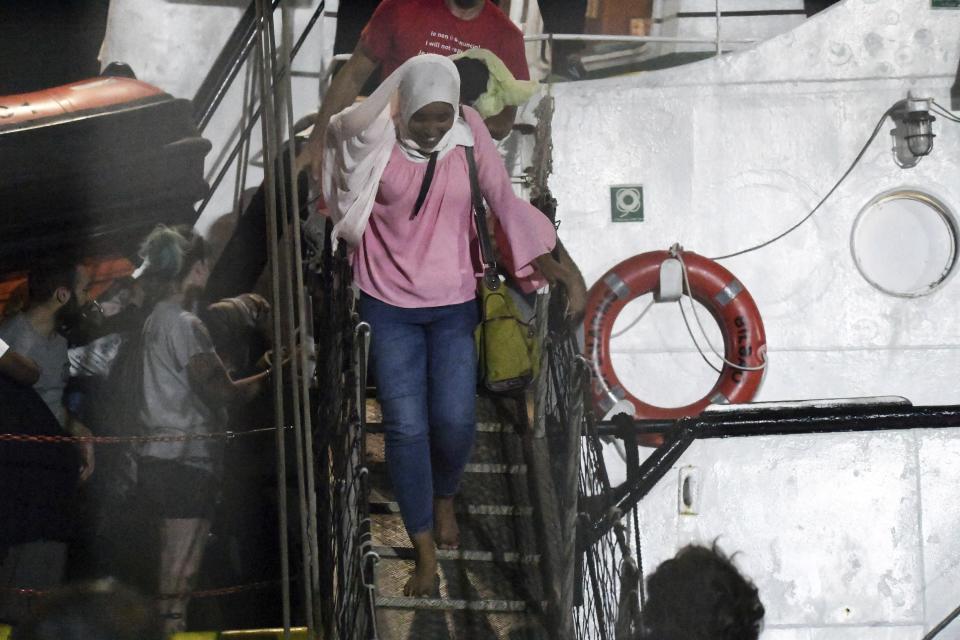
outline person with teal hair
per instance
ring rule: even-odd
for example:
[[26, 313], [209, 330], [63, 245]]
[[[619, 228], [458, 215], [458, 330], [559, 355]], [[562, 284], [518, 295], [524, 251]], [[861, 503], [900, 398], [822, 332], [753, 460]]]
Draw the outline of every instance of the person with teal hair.
[[160, 541], [158, 572], [159, 591], [168, 596], [159, 603], [166, 633], [183, 632], [190, 591], [199, 570], [223, 474], [224, 442], [209, 435], [225, 428], [227, 407], [241, 405], [255, 398], [264, 389], [269, 371], [238, 380], [231, 378], [218, 355], [207, 328], [194, 312], [209, 276], [205, 240], [187, 227], [159, 226], [148, 235], [139, 251], [143, 262], [133, 275], [143, 283], [151, 308], [140, 335], [127, 393], [136, 405], [133, 409], [145, 435], [161, 437], [140, 445], [138, 464], [138, 500], [157, 522]]

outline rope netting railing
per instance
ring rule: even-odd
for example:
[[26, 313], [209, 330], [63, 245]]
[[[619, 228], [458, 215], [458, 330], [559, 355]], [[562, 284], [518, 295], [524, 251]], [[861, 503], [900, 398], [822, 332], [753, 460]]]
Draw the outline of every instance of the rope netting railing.
[[594, 428], [596, 419], [587, 400], [590, 377], [575, 335], [563, 322], [564, 296], [555, 294], [550, 306], [551, 327], [545, 341], [546, 391], [540, 402], [544, 408], [547, 439], [550, 443], [555, 485], [573, 502], [562, 508], [567, 518], [573, 518], [570, 561], [568, 580], [571, 618], [565, 636], [579, 640], [628, 640], [635, 637], [638, 587], [635, 561], [622, 523], [609, 534], [588, 545], [583, 543], [582, 528], [594, 520], [613, 503], [615, 491], [611, 486], [604, 458], [602, 443]]
[[532, 463], [538, 487], [550, 487], [538, 490], [536, 500], [539, 513], [544, 525], [553, 522], [553, 526], [546, 527], [544, 576], [547, 596], [546, 619], [551, 633], [557, 638], [572, 638], [574, 629], [576, 534], [577, 487], [580, 441], [579, 435], [583, 409], [582, 398], [576, 391], [580, 374], [576, 337], [562, 315], [567, 302], [562, 290], [552, 289], [548, 296], [541, 296], [537, 318], [542, 319], [539, 329], [542, 342], [542, 370], [535, 389], [535, 435], [542, 435], [543, 443], [540, 448], [534, 447]]
[[534, 435], [529, 462], [535, 476], [537, 515], [542, 519], [541, 546], [544, 563], [546, 609], [544, 618], [552, 637], [574, 640], [628, 640], [636, 637], [640, 587], [637, 566], [622, 517], [610, 533], [588, 544], [584, 532], [615, 503], [616, 489], [611, 487], [603, 454], [603, 446], [594, 426], [596, 422], [588, 401], [589, 372], [581, 355], [577, 334], [565, 316], [566, 298], [562, 290], [554, 290], [539, 301], [538, 318], [544, 318], [539, 329], [543, 342], [542, 371], [535, 389], [535, 409]]
[[588, 414], [584, 421], [583, 446], [580, 456], [581, 470], [579, 477], [579, 520], [581, 546], [578, 570], [580, 578], [579, 605], [576, 609], [576, 638], [587, 640], [628, 640], [638, 637], [639, 615], [642, 590], [642, 578], [636, 556], [639, 546], [632, 549], [628, 541], [627, 526], [623, 523], [630, 517], [634, 526], [638, 526], [636, 509], [629, 514], [616, 514], [617, 523], [610, 532], [590, 543], [586, 543], [585, 529], [602, 516], [609, 513], [615, 501], [616, 491], [611, 485], [607, 471], [602, 442], [595, 429], [595, 422]]
[[641, 585], [635, 551], [629, 543], [624, 515], [636, 517], [636, 513], [619, 515], [617, 527], [589, 544], [584, 532], [616, 503], [617, 490], [610, 484], [601, 440], [595, 429], [596, 419], [589, 402], [590, 374], [580, 351], [578, 336], [566, 316], [566, 297], [561, 289], [555, 289], [539, 303], [538, 318], [544, 318], [540, 330], [543, 345], [542, 371], [535, 389], [535, 432], [541, 431], [545, 445], [541, 452], [534, 445], [532, 463], [538, 486], [550, 488], [537, 490], [537, 508], [545, 524], [542, 545], [544, 550], [547, 608], [545, 618], [553, 637], [574, 640], [629, 640], [636, 637]]
[[324, 637], [356, 640], [376, 637], [371, 595], [373, 555], [369, 554], [370, 530], [365, 442], [366, 436], [365, 412], [366, 366], [369, 327], [358, 321], [351, 284], [351, 269], [342, 252], [332, 256], [328, 250], [324, 257], [324, 282], [318, 331], [319, 377], [325, 381], [320, 393], [316, 438], [320, 541], [320, 604]]

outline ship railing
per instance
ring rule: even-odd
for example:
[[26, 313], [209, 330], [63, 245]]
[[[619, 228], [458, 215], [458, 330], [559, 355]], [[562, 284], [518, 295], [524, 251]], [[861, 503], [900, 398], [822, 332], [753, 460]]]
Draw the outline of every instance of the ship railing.
[[621, 609], [634, 615], [636, 607], [629, 604], [629, 588], [627, 599], [620, 598], [623, 581], [637, 578], [636, 563], [626, 537], [626, 530], [618, 518], [609, 531], [585, 544], [583, 536], [592, 522], [589, 518], [596, 505], [612, 492], [603, 457], [601, 441], [596, 429], [597, 423], [588, 400], [589, 369], [580, 352], [576, 330], [565, 316], [566, 298], [562, 289], [552, 289], [549, 294], [539, 297], [537, 310], [538, 330], [542, 346], [541, 370], [533, 390], [533, 420], [525, 443], [525, 457], [529, 469], [533, 515], [537, 520], [545, 608], [543, 617], [550, 637], [560, 640], [610, 640], [633, 637], [623, 632], [624, 625], [637, 617], [621, 615]]

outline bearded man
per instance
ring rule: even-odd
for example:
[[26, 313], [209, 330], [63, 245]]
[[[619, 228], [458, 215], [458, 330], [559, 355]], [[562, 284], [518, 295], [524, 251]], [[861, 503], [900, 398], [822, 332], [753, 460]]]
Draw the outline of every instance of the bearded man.
[[[93, 445], [88, 442], [80, 443], [75, 450], [72, 444], [8, 442], [0, 450], [0, 484], [3, 488], [0, 513], [0, 587], [47, 589], [61, 583], [66, 561], [66, 544], [70, 531], [70, 505], [76, 483], [86, 481], [94, 467]], [[90, 436], [90, 432], [64, 405], [64, 391], [68, 377], [67, 341], [59, 332], [77, 317], [88, 296], [89, 275], [84, 269], [71, 265], [56, 264], [35, 266], [28, 276], [29, 301], [26, 308], [0, 325], [0, 339], [39, 370], [39, 375], [31, 386], [6, 377], [0, 380], [1, 431], [43, 436], [52, 435]], [[0, 592], [0, 621], [17, 622], [29, 613], [30, 599]]]

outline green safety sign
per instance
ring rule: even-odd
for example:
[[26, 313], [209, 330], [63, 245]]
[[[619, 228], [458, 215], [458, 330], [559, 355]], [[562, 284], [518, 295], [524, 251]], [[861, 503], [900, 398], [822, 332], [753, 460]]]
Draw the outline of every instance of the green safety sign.
[[936, 9], [941, 8], [960, 9], [960, 0], [931, 0], [931, 6]]
[[640, 222], [644, 220], [643, 189], [642, 185], [614, 185], [610, 187], [611, 199], [611, 221], [616, 222]]

